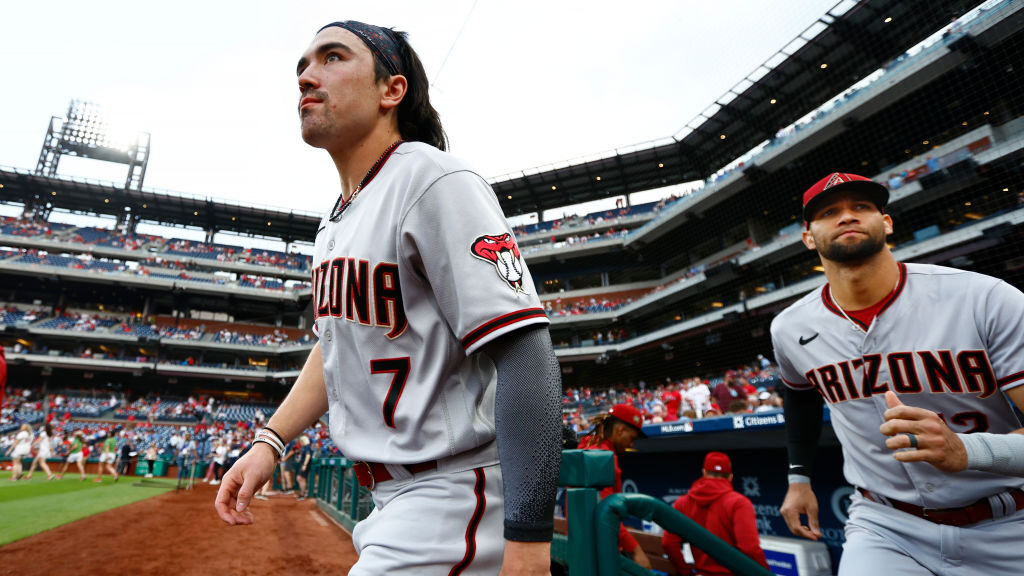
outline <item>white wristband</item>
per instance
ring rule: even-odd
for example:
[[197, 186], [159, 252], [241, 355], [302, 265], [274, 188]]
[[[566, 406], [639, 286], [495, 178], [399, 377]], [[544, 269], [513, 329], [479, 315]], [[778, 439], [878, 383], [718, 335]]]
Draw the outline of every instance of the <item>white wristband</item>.
[[274, 453], [279, 461], [283, 455], [283, 454], [273, 443], [262, 436], [257, 436], [253, 441], [253, 447], [257, 443], [263, 443], [271, 447]]
[[788, 482], [790, 485], [795, 484], [811, 484], [811, 479], [809, 476], [797, 474], [788, 474]]
[[967, 468], [1009, 476], [1024, 476], [1024, 434], [1014, 434], [971, 433], [973, 434], [957, 434], [963, 443], [967, 456]]

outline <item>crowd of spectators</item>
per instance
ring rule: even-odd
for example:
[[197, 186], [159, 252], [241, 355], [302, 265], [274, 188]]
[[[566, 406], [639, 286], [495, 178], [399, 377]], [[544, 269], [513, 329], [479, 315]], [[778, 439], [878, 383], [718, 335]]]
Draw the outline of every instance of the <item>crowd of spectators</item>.
[[545, 301], [544, 305], [547, 316], [571, 316], [592, 313], [613, 311], [633, 302], [632, 298], [611, 298], [603, 297], [599, 299], [595, 297], [588, 298], [581, 298], [563, 302], [561, 298]]
[[0, 233], [16, 236], [30, 237], [39, 236], [51, 236], [54, 232], [64, 229], [66, 225], [53, 224], [44, 220], [40, 220], [28, 218], [9, 217], [9, 216], [0, 221]]
[[246, 345], [261, 346], [282, 346], [290, 344], [307, 343], [312, 339], [308, 332], [298, 339], [293, 339], [285, 330], [275, 329], [271, 332], [267, 333], [247, 333], [229, 329], [225, 329], [217, 332], [214, 336], [213, 341], [222, 343]]
[[111, 316], [95, 314], [64, 311], [55, 308], [54, 313], [55, 317], [50, 319], [40, 327], [52, 329], [89, 332], [93, 332], [99, 327], [103, 328], [113, 326], [119, 323], [121, 319]]
[[21, 309], [11, 304], [6, 304], [3, 309], [3, 324], [31, 323], [49, 316], [49, 311], [40, 307], [34, 307], [26, 309]]
[[281, 291], [285, 289], [285, 284], [276, 279], [242, 274], [238, 279], [239, 286], [251, 288], [273, 290], [277, 290]]
[[171, 259], [161, 256], [152, 256], [133, 262], [104, 259], [98, 259], [88, 253], [75, 255], [56, 255], [43, 250], [32, 248], [22, 248], [7, 251], [7, 258], [16, 263], [65, 268], [75, 270], [92, 270], [104, 273], [128, 273], [136, 276], [172, 279], [221, 285], [236, 284], [241, 287], [278, 291], [290, 290], [295, 291], [309, 290], [310, 282], [286, 282], [276, 278], [241, 274], [234, 281], [231, 277], [212, 273], [213, 271], [194, 262]]
[[307, 270], [311, 267], [312, 257], [296, 253], [287, 254], [265, 250], [261, 251], [247, 249], [239, 255], [238, 261], [246, 263], [252, 263], [269, 266], [297, 270]]
[[590, 417], [603, 413], [615, 404], [630, 404], [644, 414], [645, 424], [649, 424], [710, 418], [729, 414], [758, 412], [778, 409], [782, 407], [781, 381], [773, 364], [761, 354], [753, 363], [727, 370], [720, 375], [692, 376], [674, 379], [670, 377], [652, 387], [641, 381], [635, 386], [617, 386], [598, 391], [588, 387], [565, 389], [563, 395], [563, 423], [580, 435], [590, 429]]
[[22, 388], [11, 388], [6, 391], [0, 411], [0, 434], [8, 432], [22, 423], [34, 423], [40, 421], [48, 413], [50, 420], [56, 419], [66, 421], [76, 417], [97, 417], [119, 405], [119, 399], [115, 396], [91, 391], [89, 396], [60, 393], [50, 394], [43, 398], [40, 389]]
[[[47, 240], [83, 246], [100, 246], [132, 251], [145, 250], [166, 255], [179, 255], [225, 262], [235, 262], [298, 271], [308, 271], [311, 265], [311, 257], [307, 255], [255, 249], [174, 238], [168, 239], [155, 235], [135, 233], [123, 233], [117, 230], [88, 227], [78, 227], [68, 224], [50, 222], [33, 218], [5, 217], [0, 221], [0, 234], [25, 237], [45, 236]], [[161, 266], [170, 267], [179, 259], [162, 257]], [[87, 266], [83, 260], [71, 266]]]

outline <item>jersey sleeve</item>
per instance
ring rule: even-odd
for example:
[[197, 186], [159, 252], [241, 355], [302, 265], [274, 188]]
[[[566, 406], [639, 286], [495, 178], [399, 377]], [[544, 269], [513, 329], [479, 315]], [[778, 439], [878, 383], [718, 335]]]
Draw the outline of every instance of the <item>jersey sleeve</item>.
[[780, 375], [787, 387], [798, 390], [806, 390], [814, 387], [793, 365], [790, 358], [785, 352], [785, 344], [782, 340], [785, 331], [782, 322], [779, 321], [781, 317], [777, 317], [771, 324], [771, 335], [776, 363], [779, 369]]
[[980, 299], [984, 309], [976, 311], [980, 329], [987, 344], [987, 351], [1000, 389], [1005, 391], [1024, 384], [1024, 293], [1003, 281], [998, 281], [987, 293], [985, 299]]
[[467, 355], [501, 335], [531, 324], [545, 324], [549, 322], [538, 297], [534, 283], [492, 189], [480, 176], [470, 171], [455, 171], [438, 178], [412, 203], [400, 225], [400, 243], [412, 267], [427, 280], [450, 328], [459, 339]]

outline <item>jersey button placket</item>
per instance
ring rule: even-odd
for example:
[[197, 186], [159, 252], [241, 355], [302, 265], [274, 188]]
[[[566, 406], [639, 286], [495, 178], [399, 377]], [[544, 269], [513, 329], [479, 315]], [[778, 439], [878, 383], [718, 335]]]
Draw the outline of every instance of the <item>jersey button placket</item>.
[[331, 251], [334, 249], [335, 245], [335, 241], [332, 239], [331, 241], [330, 239], [327, 245], [328, 250]]
[[325, 337], [328, 342], [332, 341], [332, 332], [329, 330], [328, 329], [325, 333]]

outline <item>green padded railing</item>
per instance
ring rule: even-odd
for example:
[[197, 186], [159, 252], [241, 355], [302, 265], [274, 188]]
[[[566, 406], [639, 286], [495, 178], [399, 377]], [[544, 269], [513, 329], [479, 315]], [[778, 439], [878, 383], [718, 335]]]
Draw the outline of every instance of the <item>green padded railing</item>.
[[357, 522], [365, 517], [373, 507], [372, 499], [369, 492], [358, 484], [358, 480], [352, 470], [353, 462], [343, 457], [314, 459], [311, 464], [308, 491], [309, 495], [315, 497], [319, 507], [351, 532]]
[[651, 496], [640, 494], [613, 494], [601, 501], [596, 512], [596, 548], [598, 556], [599, 576], [617, 576], [624, 572], [628, 574], [651, 574], [618, 553], [618, 537], [621, 520], [629, 515], [653, 521], [666, 530], [676, 534], [693, 546], [700, 549], [738, 576], [773, 576], [771, 572], [754, 561], [666, 503]]

